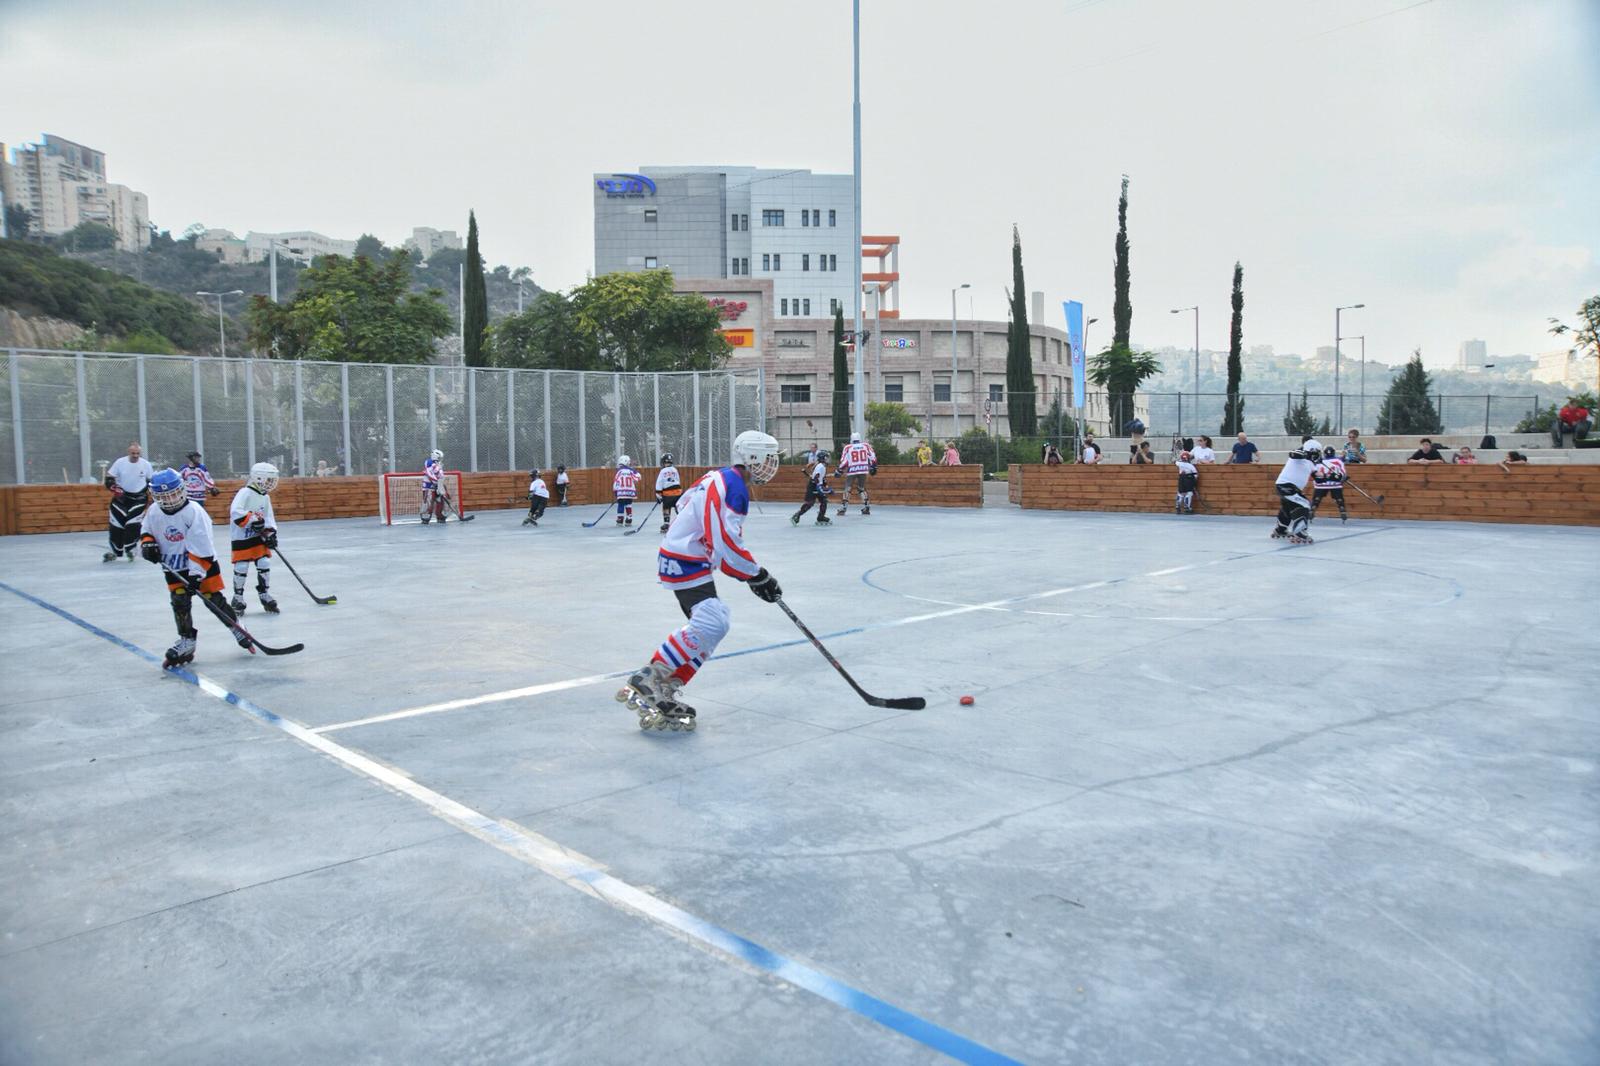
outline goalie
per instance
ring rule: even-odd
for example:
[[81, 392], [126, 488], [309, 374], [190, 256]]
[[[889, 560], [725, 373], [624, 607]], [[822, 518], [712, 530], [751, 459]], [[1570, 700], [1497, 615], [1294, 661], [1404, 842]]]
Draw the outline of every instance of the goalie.
[[442, 485], [444, 474], [442, 460], [445, 454], [440, 450], [434, 449], [424, 464], [422, 476], [422, 502], [419, 514], [421, 522], [425, 525], [435, 518], [442, 524], [447, 521], [446, 501], [447, 497]]

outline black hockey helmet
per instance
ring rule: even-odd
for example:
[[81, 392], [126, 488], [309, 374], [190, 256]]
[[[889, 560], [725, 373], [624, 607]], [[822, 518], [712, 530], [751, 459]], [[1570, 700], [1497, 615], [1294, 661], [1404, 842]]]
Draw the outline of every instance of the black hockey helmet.
[[1324, 447], [1323, 453], [1323, 457], [1330, 459], [1335, 457], [1337, 453], [1335, 449], [1332, 446]]
[[674, 459], [671, 453], [664, 453], [661, 457], [661, 465], [674, 465]]
[[201, 459], [202, 455], [200, 451], [195, 450], [188, 453], [187, 454], [186, 458], [197, 461]]

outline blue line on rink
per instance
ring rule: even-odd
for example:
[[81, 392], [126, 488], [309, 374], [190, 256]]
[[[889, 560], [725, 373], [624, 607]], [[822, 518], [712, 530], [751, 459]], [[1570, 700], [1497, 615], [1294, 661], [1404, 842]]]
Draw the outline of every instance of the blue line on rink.
[[[1008, 1065], [1018, 1061], [688, 912], [603, 871], [592, 860], [513, 823], [506, 824], [474, 810], [293, 721], [286, 719], [188, 669], [168, 672], [342, 763], [347, 767], [426, 806], [433, 814], [557, 879], [686, 936], [697, 944], [748, 964], [914, 1040], [959, 1062]], [[1, 588], [157, 666], [164, 659], [39, 597], [0, 581]]]

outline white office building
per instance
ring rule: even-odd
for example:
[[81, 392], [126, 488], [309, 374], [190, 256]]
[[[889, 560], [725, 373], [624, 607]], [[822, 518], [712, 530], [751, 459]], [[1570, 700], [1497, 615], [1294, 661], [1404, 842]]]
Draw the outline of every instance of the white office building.
[[278, 245], [278, 256], [309, 264], [313, 259], [327, 255], [354, 256], [357, 241], [335, 239], [314, 231], [293, 231], [274, 233], [249, 231], [245, 239], [247, 258], [251, 261], [261, 261], [267, 259], [274, 243]]
[[1479, 372], [1487, 361], [1486, 341], [1473, 339], [1461, 342], [1458, 351], [1458, 370]]
[[49, 235], [61, 235], [86, 222], [104, 225], [116, 232], [116, 248], [134, 253], [150, 246], [149, 205], [145, 194], [107, 180], [104, 153], [47, 133], [41, 144], [19, 145], [6, 159], [5, 145], [0, 145], [0, 197], [7, 205], [19, 205], [29, 211], [31, 231]]
[[448, 249], [462, 249], [465, 243], [455, 230], [440, 230], [429, 227], [414, 227], [411, 237], [404, 241], [403, 247], [417, 255], [421, 261], [425, 261], [438, 251]]

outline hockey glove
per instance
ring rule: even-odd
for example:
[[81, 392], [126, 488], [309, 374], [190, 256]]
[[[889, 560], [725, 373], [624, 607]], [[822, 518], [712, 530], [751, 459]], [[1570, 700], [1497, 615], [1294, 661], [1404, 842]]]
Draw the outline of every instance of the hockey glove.
[[782, 594], [781, 588], [776, 580], [765, 568], [761, 568], [755, 576], [749, 582], [749, 588], [756, 596], [766, 602], [775, 602]]
[[267, 528], [261, 533], [263, 544], [269, 549], [276, 549], [278, 542], [277, 533], [275, 528]]
[[158, 564], [162, 562], [162, 557], [159, 545], [153, 541], [149, 541], [141, 544], [141, 554], [144, 559], [149, 562]]

